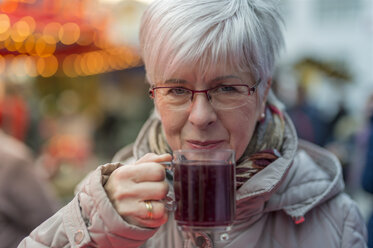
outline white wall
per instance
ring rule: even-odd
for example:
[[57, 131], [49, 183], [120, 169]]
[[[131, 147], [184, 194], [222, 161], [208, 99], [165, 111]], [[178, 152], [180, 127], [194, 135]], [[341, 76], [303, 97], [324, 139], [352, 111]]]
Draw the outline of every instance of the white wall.
[[350, 110], [360, 113], [365, 103], [366, 97], [373, 92], [373, 1], [369, 0], [282, 0], [281, 3], [283, 10], [286, 26], [285, 34], [286, 46], [286, 50], [281, 59], [281, 64], [288, 64], [296, 61], [304, 56], [312, 56], [321, 60], [330, 61], [334, 60], [344, 63], [353, 74], [353, 82], [339, 91], [335, 91], [332, 87], [319, 87], [317, 103], [326, 106], [335, 103], [343, 98]]

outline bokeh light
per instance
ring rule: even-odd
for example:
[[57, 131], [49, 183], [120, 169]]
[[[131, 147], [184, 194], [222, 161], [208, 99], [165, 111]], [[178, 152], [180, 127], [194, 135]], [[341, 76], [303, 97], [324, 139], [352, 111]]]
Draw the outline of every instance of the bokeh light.
[[0, 10], [3, 12], [7, 13], [11, 13], [15, 11], [17, 9], [18, 5], [18, 1], [10, 0], [3, 0], [3, 2], [0, 7]]
[[50, 77], [54, 75], [57, 72], [58, 68], [58, 61], [56, 57], [54, 56], [51, 56], [43, 58], [43, 57], [38, 58], [37, 63], [37, 73], [43, 77]]
[[9, 17], [5, 14], [0, 14], [0, 34], [6, 33], [9, 30], [10, 26], [10, 21]]
[[78, 40], [80, 36], [80, 30], [79, 26], [75, 23], [67, 23], [63, 25], [62, 26], [59, 31], [59, 38], [62, 43], [66, 45], [70, 45], [78, 41]]
[[55, 52], [56, 48], [56, 44], [52, 42], [52, 44], [50, 39], [48, 39], [48, 36], [42, 36], [36, 41], [35, 46], [35, 50], [37, 55], [41, 57], [46, 57], [50, 56]]
[[[121, 70], [137, 65], [140, 60], [135, 51], [123, 44], [119, 45], [109, 40], [106, 31], [106, 21], [101, 21], [93, 15], [95, 17], [90, 22], [86, 21], [80, 12], [74, 12], [75, 14], [62, 15], [58, 18], [52, 18], [57, 16], [57, 7], [63, 6], [56, 4], [51, 10], [51, 12], [40, 15], [44, 11], [42, 7], [35, 9], [36, 13], [28, 12], [23, 9], [24, 4], [37, 4], [34, 0], [23, 0], [21, 1], [15, 0], [4, 2], [0, 4], [1, 8], [6, 11], [0, 14], [0, 49], [6, 52], [1, 54], [4, 55], [11, 53], [16, 57], [4, 56], [2, 58], [4, 68], [13, 63], [11, 68], [15, 68], [14, 64], [23, 64], [24, 74], [33, 77], [38, 76], [45, 77], [49, 77], [53, 75], [64, 75], [69, 77], [86, 76], [94, 75], [108, 72], [116, 70]], [[53, 1], [49, 3], [53, 6]], [[26, 12], [27, 15], [21, 16]], [[14, 57], [17, 62], [13, 61]]]
[[52, 22], [47, 24], [46, 24], [45, 28], [44, 26], [43, 34], [45, 38], [45, 40], [49, 43], [57, 43], [59, 40], [59, 33], [62, 27], [62, 26], [60, 23], [56, 22]]

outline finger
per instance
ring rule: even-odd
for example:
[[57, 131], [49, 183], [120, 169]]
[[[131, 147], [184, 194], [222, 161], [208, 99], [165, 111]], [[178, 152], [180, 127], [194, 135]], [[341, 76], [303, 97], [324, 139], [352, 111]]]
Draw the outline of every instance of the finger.
[[165, 169], [164, 168], [161, 164], [154, 162], [147, 162], [141, 164], [135, 165], [133, 169], [137, 171], [138, 169], [138, 172], [133, 174], [133, 178], [134, 182], [140, 183], [141, 182], [147, 182], [145, 181], [154, 182], [162, 181], [165, 179], [166, 173]]
[[165, 177], [164, 166], [159, 163], [162, 162], [167, 162], [171, 161], [172, 157], [170, 154], [165, 154], [159, 155], [152, 153], [148, 153], [138, 160], [133, 164], [129, 164], [125, 166], [120, 166], [112, 173], [110, 177], [115, 177], [117, 182], [125, 179], [133, 178], [135, 182], [150, 181], [159, 181], [164, 180]]
[[169, 184], [164, 180], [160, 182], [144, 182], [136, 185], [133, 190], [137, 196], [143, 200], [160, 200], [165, 199], [168, 193], [169, 189]]
[[[167, 222], [168, 218], [168, 212], [165, 207], [163, 203], [159, 201], [148, 201], [151, 205], [151, 218], [149, 218], [149, 211], [144, 201], [140, 201], [132, 205], [133, 206], [131, 211], [127, 211], [123, 213], [123, 212], [119, 211], [119, 214], [129, 223], [141, 226], [152, 227], [157, 227]], [[127, 204], [125, 209], [129, 210]]]
[[120, 201], [123, 199], [138, 199], [138, 201], [151, 200], [161, 200], [165, 198], [166, 197], [169, 190], [169, 186], [167, 182], [163, 180], [164, 181], [156, 182], [144, 182], [133, 184], [129, 187], [118, 189], [116, 196], [116, 200]]
[[153, 228], [157, 228], [161, 226], [167, 222], [168, 218], [168, 212], [164, 212], [166, 213], [160, 218], [156, 219], [155, 218], [151, 219], [146, 219], [134, 216], [130, 216], [125, 218], [126, 221], [134, 225], [142, 227]]
[[146, 181], [150, 181], [154, 182], [161, 181], [165, 179], [165, 171], [162, 165], [154, 162], [145, 162], [145, 163], [134, 165], [128, 165], [117, 168], [111, 175], [110, 177], [114, 177], [117, 182], [120, 182], [128, 179], [134, 182], [134, 183], [138, 183]]
[[[163, 202], [151, 200], [145, 200], [147, 201], [143, 201], [139, 202], [140, 206], [141, 206], [140, 211], [137, 211], [135, 216], [141, 218], [145, 220], [154, 219], [159, 219], [163, 217], [163, 216], [166, 212], [167, 211], [163, 203]], [[150, 210], [149, 208], [150, 206]]]
[[138, 164], [146, 162], [164, 162], [171, 161], [172, 159], [172, 155], [167, 153], [165, 154], [158, 155], [153, 153], [148, 153], [135, 162], [135, 164]]

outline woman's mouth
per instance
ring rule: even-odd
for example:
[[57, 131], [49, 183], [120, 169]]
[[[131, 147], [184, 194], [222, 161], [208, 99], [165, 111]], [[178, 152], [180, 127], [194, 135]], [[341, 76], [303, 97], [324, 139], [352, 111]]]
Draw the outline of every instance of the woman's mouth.
[[187, 140], [187, 142], [188, 148], [193, 149], [214, 149], [220, 147], [223, 143], [223, 141], [221, 140], [213, 140], [205, 141], [191, 140]]

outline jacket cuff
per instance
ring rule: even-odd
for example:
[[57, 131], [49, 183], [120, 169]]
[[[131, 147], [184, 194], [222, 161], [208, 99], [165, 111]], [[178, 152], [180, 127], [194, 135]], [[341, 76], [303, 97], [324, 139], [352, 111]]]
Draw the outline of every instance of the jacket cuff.
[[157, 229], [140, 227], [127, 223], [117, 212], [113, 206], [104, 189], [105, 178], [121, 164], [118, 163], [114, 164], [110, 163], [98, 167], [89, 177], [86, 183], [79, 194], [80, 206], [82, 210], [82, 214], [88, 228], [89, 233], [93, 241], [100, 247], [139, 247], [147, 240], [154, 235]]
[[78, 200], [78, 196], [75, 196], [73, 200], [63, 209], [63, 225], [66, 232], [67, 237], [72, 247], [84, 247], [91, 243], [91, 239], [87, 228], [82, 216], [80, 209]]

